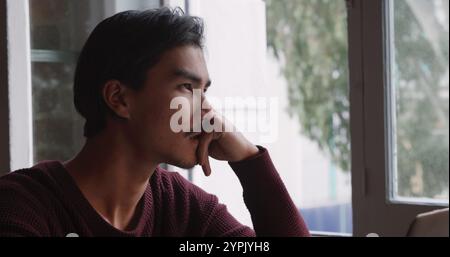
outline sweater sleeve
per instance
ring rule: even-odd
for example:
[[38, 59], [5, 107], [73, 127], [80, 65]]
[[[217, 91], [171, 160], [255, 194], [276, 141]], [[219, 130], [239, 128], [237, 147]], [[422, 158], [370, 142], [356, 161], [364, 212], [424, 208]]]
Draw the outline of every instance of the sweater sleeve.
[[268, 152], [265, 148], [258, 146], [260, 150], [259, 154], [249, 159], [238, 162], [230, 162], [229, 164], [236, 174], [243, 188], [243, 193], [244, 201], [250, 213], [255, 231], [257, 236], [310, 236], [308, 229], [298, 209], [293, 202], [286, 188], [274, 166]]
[[220, 203], [216, 196], [207, 193], [193, 184], [191, 192], [195, 192], [191, 199], [196, 199], [197, 202], [202, 202], [198, 206], [209, 206], [202, 208], [201, 223], [204, 236], [248, 237], [261, 236], [310, 236], [309, 232], [297, 208], [291, 199], [283, 183], [272, 162], [267, 150], [263, 147], [259, 147], [260, 151], [257, 155], [249, 159], [238, 162], [230, 162], [229, 164], [238, 177], [243, 188], [244, 201], [251, 215], [253, 226], [255, 230], [241, 224], [228, 212], [226, 206]]

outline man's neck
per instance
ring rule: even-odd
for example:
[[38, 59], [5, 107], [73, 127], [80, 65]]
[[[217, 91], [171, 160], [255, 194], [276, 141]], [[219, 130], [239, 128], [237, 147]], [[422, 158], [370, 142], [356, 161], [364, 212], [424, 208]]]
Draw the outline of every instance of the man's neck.
[[88, 140], [79, 154], [73, 159], [64, 164], [69, 173], [73, 178], [81, 191], [95, 210], [109, 223], [113, 226], [121, 230], [126, 230], [135, 213], [136, 207], [139, 201], [142, 197], [147, 187], [149, 179], [154, 172], [158, 164], [136, 159], [133, 155], [133, 151], [117, 137], [110, 137], [103, 135]]

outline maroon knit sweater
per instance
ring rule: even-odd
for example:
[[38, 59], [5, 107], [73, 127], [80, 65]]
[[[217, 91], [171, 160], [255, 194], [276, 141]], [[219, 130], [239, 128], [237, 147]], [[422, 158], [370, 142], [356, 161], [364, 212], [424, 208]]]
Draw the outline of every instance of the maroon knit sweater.
[[310, 236], [307, 228], [276, 170], [266, 149], [260, 147], [260, 153], [253, 158], [243, 161], [229, 163], [238, 177], [243, 188], [243, 195], [245, 203], [250, 212], [255, 231], [241, 224], [228, 212], [225, 205], [219, 203], [217, 197], [207, 193], [183, 178], [178, 173], [170, 172], [158, 167], [150, 179], [148, 187], [140, 201], [130, 225], [131, 230], [122, 231], [115, 228], [104, 220], [94, 209], [83, 195], [72, 178], [59, 161], [44, 161], [31, 168], [16, 171], [0, 178], [0, 236], [65, 236], [70, 233], [75, 233], [81, 236], [256, 236]]

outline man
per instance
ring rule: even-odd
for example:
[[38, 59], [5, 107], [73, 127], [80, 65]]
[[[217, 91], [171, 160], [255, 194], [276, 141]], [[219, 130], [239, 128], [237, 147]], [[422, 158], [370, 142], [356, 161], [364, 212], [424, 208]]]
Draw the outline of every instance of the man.
[[[201, 90], [201, 99], [205, 107], [199, 114], [202, 120], [209, 116], [215, 125], [226, 127], [226, 121], [219, 119], [205, 100], [204, 93], [211, 84], [202, 51], [203, 25], [201, 20], [166, 8], [143, 11], [131, 11], [120, 13], [101, 22], [90, 35], [79, 57], [74, 82], [74, 101], [76, 109], [86, 120], [84, 133], [87, 140], [82, 150], [73, 159], [66, 162], [52, 161], [41, 162], [31, 168], [13, 172], [0, 179], [0, 235], [11, 236], [63, 236], [76, 234], [82, 236], [308, 236], [309, 232], [274, 167], [266, 149], [253, 145], [238, 132], [206, 131], [197, 132], [193, 130], [176, 132], [171, 128], [171, 118], [178, 110], [169, 109], [172, 100], [178, 97], [188, 99], [190, 105], [195, 105], [193, 94], [194, 90]], [[200, 164], [206, 176], [210, 175], [208, 156], [228, 162], [238, 177], [244, 189], [244, 200], [251, 214], [254, 230], [241, 224], [229, 214], [225, 206], [219, 203], [216, 196], [208, 194], [179, 175], [160, 168], [157, 164], [166, 163], [187, 168]], [[190, 128], [194, 127], [194, 112], [190, 116]]]

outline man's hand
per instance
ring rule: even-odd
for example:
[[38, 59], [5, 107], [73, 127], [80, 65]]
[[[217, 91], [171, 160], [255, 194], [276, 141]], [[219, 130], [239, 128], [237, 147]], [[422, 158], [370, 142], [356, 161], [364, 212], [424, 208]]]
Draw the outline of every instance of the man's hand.
[[202, 132], [199, 145], [197, 149], [197, 158], [202, 168], [205, 175], [208, 176], [211, 174], [211, 169], [209, 161], [209, 155], [215, 159], [233, 162], [244, 160], [256, 155], [259, 151], [257, 147], [246, 139], [241, 133], [237, 131], [233, 125], [223, 117], [219, 116], [212, 108], [204, 118], [214, 121], [214, 127], [220, 127], [222, 128], [221, 132], [216, 131], [208, 132]]

